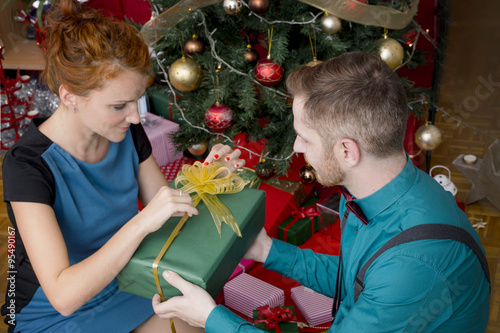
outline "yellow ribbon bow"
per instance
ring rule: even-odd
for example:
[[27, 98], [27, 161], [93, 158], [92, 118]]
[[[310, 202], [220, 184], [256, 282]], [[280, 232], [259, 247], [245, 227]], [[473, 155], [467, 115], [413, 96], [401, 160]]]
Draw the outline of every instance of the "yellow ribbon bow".
[[222, 202], [217, 198], [216, 194], [227, 194], [240, 192], [244, 188], [245, 184], [241, 177], [233, 173], [227, 167], [222, 167], [220, 162], [216, 162], [207, 166], [203, 166], [200, 162], [196, 161], [193, 165], [184, 165], [178, 175], [175, 181], [176, 189], [179, 183], [183, 185], [180, 190], [187, 193], [197, 193], [192, 197], [195, 206], [202, 200], [210, 211], [220, 237], [221, 237], [221, 229], [222, 221], [229, 225], [236, 234], [241, 237], [241, 232], [232, 214]]

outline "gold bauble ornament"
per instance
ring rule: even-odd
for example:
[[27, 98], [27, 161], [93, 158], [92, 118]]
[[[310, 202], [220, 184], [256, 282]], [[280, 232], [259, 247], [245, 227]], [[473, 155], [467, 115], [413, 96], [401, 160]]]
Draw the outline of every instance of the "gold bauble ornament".
[[244, 54], [244, 58], [246, 61], [247, 62], [253, 64], [251, 63], [256, 63], [259, 59], [259, 55], [257, 51], [250, 46], [252, 45], [247, 45], [247, 48]]
[[318, 60], [315, 58], [314, 59], [306, 64], [306, 66], [313, 67], [323, 62], [324, 61]]
[[208, 147], [208, 143], [205, 141], [203, 141], [203, 142], [191, 145], [188, 149], [189, 153], [190, 153], [195, 156], [199, 156], [204, 154], [207, 151]]
[[257, 176], [262, 180], [267, 180], [273, 177], [274, 173], [274, 167], [272, 163], [264, 158], [255, 166], [255, 171]]
[[188, 56], [192, 56], [195, 53], [200, 54], [204, 52], [205, 48], [205, 44], [202, 40], [198, 39], [197, 35], [194, 34], [191, 39], [187, 41], [184, 45], [184, 51]]
[[334, 34], [340, 31], [341, 29], [341, 21], [338, 17], [325, 13], [321, 19], [321, 26], [324, 33], [329, 34]]
[[154, 72], [150, 72], [147, 76], [147, 81], [146, 86], [148, 87], [152, 86], [155, 81], [156, 76]]
[[226, 13], [230, 15], [237, 15], [242, 9], [242, 5], [241, 0], [224, 0], [223, 3], [223, 7]]
[[251, 10], [255, 13], [258, 14], [262, 14], [266, 12], [269, 9], [270, 5], [270, 1], [268, 0], [249, 0], [248, 5], [250, 9]]
[[201, 67], [194, 59], [183, 57], [179, 59], [172, 64], [169, 73], [170, 81], [175, 88], [179, 90], [184, 92], [188, 92], [197, 89], [200, 85], [203, 79], [203, 72]]
[[309, 164], [307, 164], [299, 170], [299, 178], [301, 182], [305, 185], [311, 185], [315, 183], [316, 181], [316, 176], [314, 168]]
[[385, 37], [380, 39], [375, 42], [379, 49], [379, 53], [382, 60], [393, 70], [399, 66], [402, 62], [404, 58], [404, 51], [402, 45], [396, 40], [392, 38]]
[[431, 124], [425, 124], [417, 129], [415, 133], [415, 143], [422, 149], [427, 151], [432, 150], [439, 146], [442, 141], [442, 134], [439, 128]]

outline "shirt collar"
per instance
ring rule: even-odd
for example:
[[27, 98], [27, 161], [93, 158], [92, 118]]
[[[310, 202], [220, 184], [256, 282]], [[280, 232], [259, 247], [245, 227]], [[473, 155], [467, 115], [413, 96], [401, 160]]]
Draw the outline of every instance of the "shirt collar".
[[407, 162], [404, 168], [396, 177], [383, 187], [367, 197], [360, 199], [354, 199], [354, 202], [359, 206], [369, 222], [375, 217], [392, 205], [407, 192], [414, 182], [417, 174], [417, 169], [411, 161], [407, 154]]

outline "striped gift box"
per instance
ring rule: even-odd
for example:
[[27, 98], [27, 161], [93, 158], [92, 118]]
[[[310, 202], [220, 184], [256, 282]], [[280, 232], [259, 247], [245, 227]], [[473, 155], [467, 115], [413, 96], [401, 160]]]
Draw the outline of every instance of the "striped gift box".
[[316, 326], [332, 321], [332, 313], [333, 299], [316, 292], [309, 288], [303, 286], [299, 286], [291, 289], [291, 297], [309, 325]]
[[225, 284], [223, 291], [224, 291], [224, 299], [225, 305], [248, 317], [253, 318], [253, 310], [256, 310], [258, 307], [267, 305], [271, 307], [284, 306], [284, 290], [278, 288], [270, 284], [252, 276], [246, 273], [242, 273]]
[[151, 113], [145, 113], [145, 122], [143, 126], [147, 136], [152, 146], [152, 153], [158, 165], [162, 166], [179, 159], [183, 156], [182, 152], [177, 152], [175, 147], [170, 138], [170, 135], [176, 132], [179, 128], [178, 124], [158, 116]]

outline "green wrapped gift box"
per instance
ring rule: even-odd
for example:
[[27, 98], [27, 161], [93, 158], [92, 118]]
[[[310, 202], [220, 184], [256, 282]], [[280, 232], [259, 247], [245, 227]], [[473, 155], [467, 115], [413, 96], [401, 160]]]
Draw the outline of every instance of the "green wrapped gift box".
[[[293, 318], [292, 322], [288, 322], [284, 321], [282, 322], [278, 322], [279, 327], [282, 333], [299, 333], [299, 331], [296, 318]], [[258, 322], [260, 323], [255, 323], [254, 326], [259, 329], [268, 332], [276, 332], [276, 329], [267, 329], [265, 322]], [[258, 316], [259, 310], [254, 310], [254, 322], [255, 322], [262, 318]], [[282, 309], [289, 308], [294, 316], [295, 316], [295, 311], [293, 306], [283, 306]]]
[[[310, 217], [299, 218], [295, 218], [292, 216], [284, 221], [283, 223], [278, 226], [278, 237], [282, 240], [294, 245], [301, 245], [307, 241], [313, 235], [313, 231], [312, 222]], [[311, 212], [311, 207], [317, 202], [317, 198], [312, 198], [305, 203], [301, 210], [305, 213]], [[314, 232], [320, 231], [321, 225], [321, 216], [312, 216], [313, 221], [314, 225]]]
[[[222, 223], [222, 234], [220, 238], [210, 213], [204, 203], [200, 202], [197, 207], [201, 214], [189, 218], [163, 257], [158, 266], [159, 278], [165, 299], [175, 296], [181, 295], [180, 291], [170, 285], [163, 279], [162, 274], [163, 270], [170, 270], [176, 272], [185, 279], [205, 289], [214, 298], [222, 291], [223, 287], [252, 243], [264, 225], [265, 217], [265, 192], [260, 190], [245, 188], [240, 193], [218, 195], [219, 199], [232, 213], [242, 233], [243, 237], [238, 237], [227, 224]], [[152, 265], [158, 254], [180, 219], [180, 217], [169, 219], [159, 230], [145, 237], [129, 262], [117, 276], [119, 290], [151, 299], [158, 292], [155, 282]]]
[[171, 95], [163, 93], [158, 89], [150, 88], [148, 91], [149, 103], [151, 108], [151, 112], [164, 118], [172, 121], [176, 123], [181, 125], [186, 123], [177, 107], [173, 104], [173, 98]]

